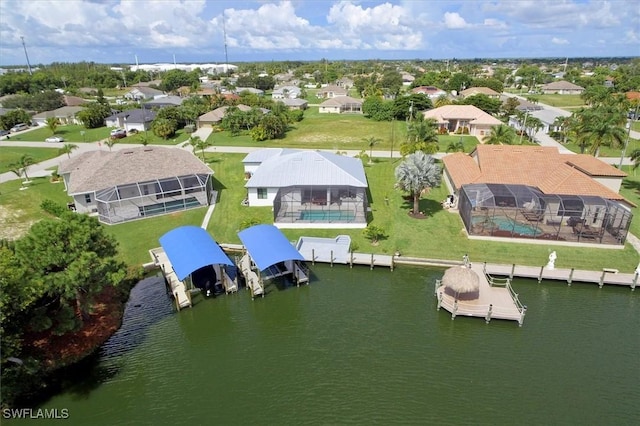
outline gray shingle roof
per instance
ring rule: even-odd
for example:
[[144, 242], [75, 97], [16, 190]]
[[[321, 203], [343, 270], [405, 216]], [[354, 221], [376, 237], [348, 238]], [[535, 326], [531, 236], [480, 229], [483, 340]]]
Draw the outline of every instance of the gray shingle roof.
[[182, 149], [158, 147], [137, 147], [127, 148], [116, 151], [90, 151], [65, 161], [60, 164], [58, 172], [62, 175], [70, 173], [68, 189], [69, 194], [93, 192], [119, 185], [148, 181], [170, 177], [198, 174], [213, 174], [212, 170], [191, 153]]
[[[367, 181], [361, 159], [318, 151], [282, 150], [279, 154], [272, 150], [269, 157], [261, 163], [245, 186], [250, 187], [269, 187], [274, 188], [292, 186], [340, 186], [367, 187]], [[258, 158], [259, 150], [248, 155], [243, 162], [249, 157]]]

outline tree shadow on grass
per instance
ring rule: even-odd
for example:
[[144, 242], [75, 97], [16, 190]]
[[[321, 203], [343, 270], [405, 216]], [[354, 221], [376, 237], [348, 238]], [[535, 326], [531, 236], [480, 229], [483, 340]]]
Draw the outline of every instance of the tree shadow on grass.
[[[428, 217], [433, 216], [437, 212], [443, 210], [442, 205], [434, 200], [430, 199], [419, 199], [419, 210], [423, 215], [424, 217]], [[413, 198], [410, 196], [403, 196], [403, 201], [402, 208], [407, 209], [410, 213], [413, 209]]]

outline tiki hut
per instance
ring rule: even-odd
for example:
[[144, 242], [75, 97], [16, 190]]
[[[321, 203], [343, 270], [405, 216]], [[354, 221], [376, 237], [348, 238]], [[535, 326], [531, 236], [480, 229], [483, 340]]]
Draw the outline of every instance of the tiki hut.
[[459, 267], [452, 267], [446, 270], [441, 281], [446, 294], [459, 300], [471, 300], [479, 298], [479, 277], [473, 270], [465, 266], [461, 266]]

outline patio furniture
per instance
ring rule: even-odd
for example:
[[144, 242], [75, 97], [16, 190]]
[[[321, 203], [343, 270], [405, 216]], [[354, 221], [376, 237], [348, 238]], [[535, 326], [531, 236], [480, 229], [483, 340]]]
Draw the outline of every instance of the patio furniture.
[[522, 210], [521, 213], [527, 221], [532, 222], [539, 222], [543, 220], [544, 218], [544, 212], [539, 212]]

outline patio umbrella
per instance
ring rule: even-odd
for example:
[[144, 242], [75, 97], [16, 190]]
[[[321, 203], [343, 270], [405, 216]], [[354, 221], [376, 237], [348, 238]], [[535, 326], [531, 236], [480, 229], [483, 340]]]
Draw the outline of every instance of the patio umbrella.
[[445, 287], [445, 293], [458, 299], [463, 300], [468, 300], [477, 299], [479, 296], [479, 276], [471, 269], [463, 266], [459, 267], [455, 266], [448, 269], [445, 272], [441, 282]]

